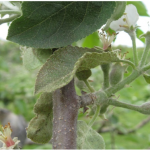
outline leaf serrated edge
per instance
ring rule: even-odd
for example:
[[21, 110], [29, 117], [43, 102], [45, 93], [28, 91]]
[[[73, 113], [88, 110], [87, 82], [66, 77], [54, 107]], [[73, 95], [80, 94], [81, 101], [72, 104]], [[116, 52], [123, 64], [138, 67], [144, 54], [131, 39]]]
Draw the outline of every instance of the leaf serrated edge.
[[[8, 30], [8, 34], [6, 38], [6, 39], [14, 42], [20, 44], [20, 43], [21, 42], [19, 42], [14, 39], [12, 39], [12, 38], [17, 36], [25, 32], [25, 31], [22, 32], [12, 36], [9, 35], [10, 29], [14, 21], [13, 21]], [[17, 20], [23, 17], [24, 17], [23, 6], [25, 2], [23, 2], [21, 6], [22, 14], [21, 16], [14, 20]], [[44, 47], [34, 46], [33, 47], [36, 48], [44, 48], [42, 49], [49, 48], [61, 48], [61, 46], [57, 47], [59, 46], [52, 47], [48, 47], [50, 46], [46, 47], [42, 46]], [[26, 46], [27, 46], [31, 47], [31, 45], [27, 44], [26, 45], [23, 43], [22, 42], [21, 45]], [[85, 38], [85, 35], [83, 36], [76, 40], [80, 40], [84, 38]], [[98, 28], [94, 30], [96, 31], [92, 31], [92, 33], [91, 34], [98, 30], [100, 27], [96, 27]], [[102, 4], [101, 8], [104, 8], [103, 7], [103, 6], [105, 3], [106, 2], [102, 2]], [[113, 12], [115, 10], [115, 6], [113, 6]], [[100, 9], [102, 10], [99, 12], [103, 12], [103, 9]], [[99, 14], [98, 18], [100, 18], [100, 15], [102, 14]], [[61, 45], [65, 47], [66, 46], [68, 45]], [[88, 36], [87, 34], [86, 36]], [[106, 21], [107, 23], [107, 20]], [[101, 25], [102, 27], [102, 24]]]
[[[59, 88], [63, 87], [64, 86], [70, 82], [73, 78], [77, 70], [84, 59], [87, 55], [98, 54], [98, 55], [102, 55], [105, 53], [91, 52], [87, 52], [82, 55], [84, 56], [81, 56], [75, 64], [72, 71], [68, 74], [57, 80], [57, 82], [59, 82], [67, 78], [67, 82], [62, 82], [62, 84], [60, 84], [57, 88], [53, 88], [53, 86], [50, 91], [44, 90], [48, 88], [44, 88], [48, 86], [47, 85], [39, 90], [36, 91], [36, 84], [35, 87], [35, 92], [33, 93], [37, 94], [41, 92], [52, 92]], [[117, 56], [118, 55], [114, 52], [108, 52], [104, 54], [108, 55], [109, 53], [110, 57], [111, 57], [113, 54], [115, 58], [116, 57], [116, 61], [112, 61], [114, 62], [118, 62], [121, 61]], [[50, 56], [48, 60], [46, 62], [53, 56], [59, 54], [58, 49], [54, 54]], [[39, 73], [37, 75], [36, 82], [38, 78], [38, 76], [40, 72], [39, 70]], [[41, 67], [41, 68], [40, 70], [44, 67], [46, 63]], [[53, 84], [54, 84], [54, 82], [50, 83]], [[77, 47], [76, 45], [75, 47]]]

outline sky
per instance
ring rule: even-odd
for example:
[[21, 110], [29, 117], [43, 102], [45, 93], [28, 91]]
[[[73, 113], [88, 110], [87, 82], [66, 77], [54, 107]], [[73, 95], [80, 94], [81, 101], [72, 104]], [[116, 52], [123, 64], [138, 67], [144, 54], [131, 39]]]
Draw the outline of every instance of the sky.
[[[131, 47], [132, 45], [131, 39], [130, 38], [128, 34], [123, 31], [121, 31], [117, 36], [117, 37], [114, 43], [113, 44], [114, 46], [121, 45], [125, 45]], [[149, 29], [150, 31], [150, 17], [140, 17], [137, 23], [138, 26], [141, 26], [139, 27], [142, 31], [147, 32]], [[6, 40], [6, 38], [8, 31], [8, 27], [6, 23], [1, 25], [0, 26], [0, 39]], [[145, 4], [145, 5], [148, 11], [149, 16], [150, 14], [150, 0], [146, 0], [142, 2]], [[137, 43], [137, 47], [143, 47], [144, 45], [141, 41], [137, 39], [136, 42]]]

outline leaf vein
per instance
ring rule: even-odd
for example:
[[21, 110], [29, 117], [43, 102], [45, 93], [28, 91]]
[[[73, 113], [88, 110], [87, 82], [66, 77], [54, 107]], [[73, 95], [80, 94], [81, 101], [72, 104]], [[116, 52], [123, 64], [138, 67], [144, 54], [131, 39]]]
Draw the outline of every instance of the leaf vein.
[[[27, 29], [22, 32], [15, 35], [14, 36], [20, 35], [25, 32], [41, 24], [50, 18], [58, 13], [64, 9], [65, 9], [69, 6], [73, 4], [75, 2], [71, 2], [71, 3], [67, 5], [61, 9], [57, 12], [48, 17], [39, 23], [38, 23], [35, 25]], [[10, 36], [9, 38], [11, 38]], [[12, 37], [13, 37], [13, 36], [12, 35]]]

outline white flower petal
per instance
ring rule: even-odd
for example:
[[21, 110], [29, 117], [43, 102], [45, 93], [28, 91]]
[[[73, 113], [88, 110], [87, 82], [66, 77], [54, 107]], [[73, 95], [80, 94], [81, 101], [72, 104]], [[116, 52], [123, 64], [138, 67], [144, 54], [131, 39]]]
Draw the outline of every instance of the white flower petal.
[[[124, 25], [126, 24], [123, 20], [124, 16], [122, 16], [122, 17], [115, 21], [114, 21], [110, 24], [110, 28], [114, 30], [115, 31], [122, 31], [126, 29], [124, 27], [120, 27]], [[120, 26], [120, 25], [121, 25], [121, 26]]]
[[130, 27], [132, 26], [130, 25], [135, 26], [137, 21], [138, 21], [139, 17], [139, 15], [137, 11], [137, 9], [134, 5], [130, 4], [128, 5], [127, 6], [125, 12], [126, 14], [127, 12], [128, 23], [129, 21], [129, 27]]
[[115, 21], [114, 21], [110, 24], [110, 28], [116, 31], [118, 31], [129, 30], [131, 26], [135, 27], [136, 23], [139, 18], [139, 15], [135, 6], [131, 4], [130, 4], [126, 6], [125, 13], [122, 17]]

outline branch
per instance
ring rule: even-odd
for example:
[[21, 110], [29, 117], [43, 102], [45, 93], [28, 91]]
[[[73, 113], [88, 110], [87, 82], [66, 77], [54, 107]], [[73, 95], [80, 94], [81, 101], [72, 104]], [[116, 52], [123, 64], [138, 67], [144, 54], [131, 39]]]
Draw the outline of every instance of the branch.
[[92, 94], [85, 94], [81, 96], [78, 96], [79, 104], [80, 104], [80, 108], [85, 107], [85, 106], [90, 105], [94, 103], [95, 96]]
[[101, 91], [101, 90], [96, 92], [89, 95], [89, 94], [81, 96], [82, 97], [79, 97], [81, 103], [82, 103], [80, 107], [83, 107], [83, 105], [85, 106], [91, 104], [92, 104], [93, 98], [94, 96], [97, 101], [98, 106], [99, 105], [102, 103], [108, 104], [107, 103], [107, 99], [113, 95], [117, 92], [119, 91], [127, 85], [134, 81], [134, 80], [142, 74], [143, 74], [143, 72], [147, 70], [149, 67], [150, 69], [150, 66], [146, 66], [144, 69], [144, 67], [139, 70], [134, 70], [131, 75], [126, 78], [114, 86], [110, 86], [112, 87], [105, 89], [107, 90]]
[[132, 110], [137, 111], [143, 114], [150, 114], [150, 108], [149, 104], [145, 103], [142, 105], [136, 105], [130, 104], [115, 100], [115, 99], [105, 97], [104, 92], [100, 91], [90, 94], [83, 95], [79, 97], [78, 98], [78, 99], [80, 103], [80, 107], [84, 107], [91, 104], [96, 103], [98, 105], [109, 105], [107, 106], [111, 105], [119, 107], [126, 108]]
[[[148, 117], [142, 121], [136, 126], [132, 129], [127, 130], [129, 131], [123, 132], [118, 129], [116, 128], [118, 127], [113, 127], [113, 131], [117, 131], [115, 132], [120, 135], [124, 135], [136, 132], [137, 130], [143, 127], [148, 123], [150, 122], [150, 116]], [[111, 130], [110, 127], [105, 127], [107, 128], [104, 128], [98, 131], [100, 132], [97, 133], [104, 133], [111, 132], [112, 128]]]
[[52, 141], [53, 145], [53, 149], [76, 149], [76, 142], [77, 132], [76, 134], [77, 127], [77, 123], [78, 109], [79, 107], [74, 86], [74, 81], [73, 79], [70, 83], [65, 86], [61, 88], [56, 90], [53, 94], [53, 119], [54, 117], [53, 124], [53, 139]]
[[137, 111], [143, 114], [148, 114], [149, 116], [150, 112], [150, 108], [149, 103], [145, 103], [141, 105], [136, 105], [130, 104], [115, 100], [116, 99], [109, 99], [109, 100], [108, 104], [111, 105], [119, 107], [126, 108], [128, 109]]
[[129, 110], [141, 111], [140, 106], [136, 105], [134, 105], [126, 103], [119, 101], [118, 101], [114, 99], [109, 99], [109, 105], [111, 105], [124, 108], [131, 109]]
[[136, 131], [144, 126], [148, 123], [150, 122], [150, 116], [145, 119], [132, 129], [129, 130], [128, 133], [132, 133]]
[[131, 75], [126, 78], [114, 86], [111, 87], [105, 90], [105, 92], [108, 96], [109, 97], [119, 91], [123, 88], [126, 86], [124, 85], [127, 85], [134, 81], [134, 80], [142, 74], [142, 71], [134, 70]]

